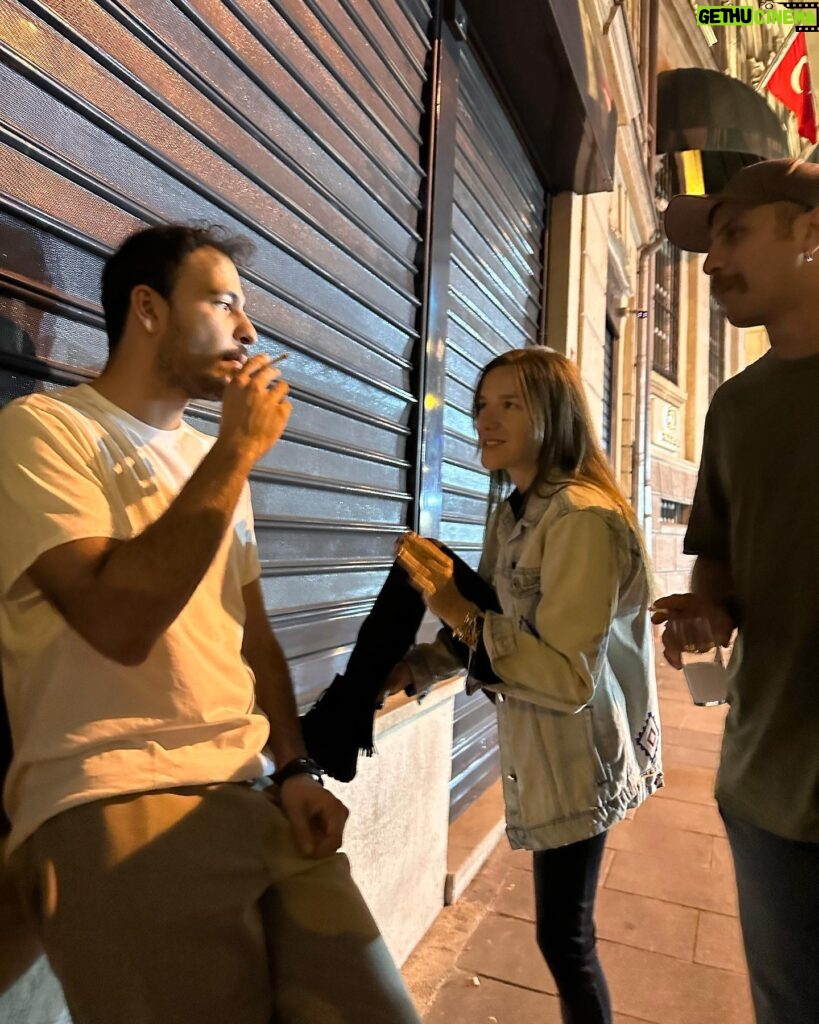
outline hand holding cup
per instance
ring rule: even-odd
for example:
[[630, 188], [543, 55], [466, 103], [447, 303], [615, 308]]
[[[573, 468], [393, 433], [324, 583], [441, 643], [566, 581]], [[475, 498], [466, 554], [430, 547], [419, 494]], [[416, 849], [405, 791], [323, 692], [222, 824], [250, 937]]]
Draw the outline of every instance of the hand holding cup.
[[710, 706], [725, 703], [727, 689], [726, 666], [721, 647], [714, 635], [712, 625], [708, 617], [701, 617], [671, 619], [666, 626], [664, 641], [667, 645], [672, 645], [678, 650], [683, 671], [692, 701], [699, 706]]

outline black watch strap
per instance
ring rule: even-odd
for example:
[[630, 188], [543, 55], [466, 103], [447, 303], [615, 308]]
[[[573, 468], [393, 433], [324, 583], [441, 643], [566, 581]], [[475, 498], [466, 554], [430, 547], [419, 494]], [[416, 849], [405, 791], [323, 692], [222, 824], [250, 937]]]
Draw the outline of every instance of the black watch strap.
[[308, 775], [314, 778], [319, 784], [323, 785], [323, 777], [324, 771], [316, 761], [309, 757], [297, 757], [288, 762], [272, 774], [272, 782], [280, 787], [290, 778], [297, 775]]

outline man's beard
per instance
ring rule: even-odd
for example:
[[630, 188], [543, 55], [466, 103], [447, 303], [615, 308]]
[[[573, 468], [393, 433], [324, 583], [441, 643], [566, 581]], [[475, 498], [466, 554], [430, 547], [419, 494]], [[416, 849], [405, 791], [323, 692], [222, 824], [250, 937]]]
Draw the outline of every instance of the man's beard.
[[[193, 357], [185, 355], [180, 332], [171, 327], [159, 350], [157, 368], [159, 374], [166, 385], [183, 392], [188, 400], [199, 400], [222, 401], [228, 377], [220, 377], [212, 368], [208, 372], [204, 367], [199, 369], [195, 366]], [[211, 367], [219, 361], [211, 358]]]

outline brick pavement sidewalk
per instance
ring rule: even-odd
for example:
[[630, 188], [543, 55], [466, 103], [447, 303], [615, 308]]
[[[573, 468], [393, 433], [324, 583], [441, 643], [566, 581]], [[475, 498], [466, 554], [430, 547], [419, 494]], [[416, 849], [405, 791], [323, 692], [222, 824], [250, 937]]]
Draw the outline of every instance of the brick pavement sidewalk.
[[[666, 787], [610, 832], [601, 877], [597, 915], [600, 954], [610, 985], [616, 1024], [752, 1024], [753, 1018], [739, 934], [733, 875], [728, 847], [712, 794], [724, 713], [723, 708], [697, 708], [691, 705], [681, 674], [658, 664]], [[427, 1024], [559, 1024], [561, 1019], [554, 984], [536, 946], [530, 854], [511, 850], [503, 839], [459, 902], [444, 910], [405, 966], [404, 974]]]

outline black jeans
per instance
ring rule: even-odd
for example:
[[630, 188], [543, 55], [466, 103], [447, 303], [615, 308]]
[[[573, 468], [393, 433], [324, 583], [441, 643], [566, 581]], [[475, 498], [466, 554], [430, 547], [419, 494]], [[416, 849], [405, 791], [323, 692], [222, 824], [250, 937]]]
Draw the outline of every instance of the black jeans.
[[605, 832], [589, 839], [553, 849], [533, 852], [536, 917], [536, 932], [538, 945], [554, 978], [560, 997], [563, 1024], [611, 1024], [611, 1008], [608, 987], [597, 955], [594, 919], [595, 897], [606, 838]]

